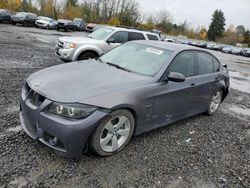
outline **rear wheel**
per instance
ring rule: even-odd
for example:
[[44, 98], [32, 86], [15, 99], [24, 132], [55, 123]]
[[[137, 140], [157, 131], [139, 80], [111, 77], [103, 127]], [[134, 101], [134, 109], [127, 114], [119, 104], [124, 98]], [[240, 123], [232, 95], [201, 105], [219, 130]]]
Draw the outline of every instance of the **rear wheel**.
[[16, 25], [16, 22], [12, 21], [11, 22], [12, 25]]
[[129, 142], [133, 134], [135, 125], [134, 117], [133, 116], [129, 111], [125, 110], [118, 110], [113, 112], [112, 112], [97, 128], [93, 134], [90, 139], [90, 144], [92, 148], [98, 155], [103, 156], [110, 156], [115, 154], [123, 149]]
[[206, 114], [211, 115], [213, 115], [218, 109], [222, 101], [222, 91], [217, 91], [213, 96], [210, 102], [210, 104], [206, 112]]
[[84, 60], [93, 59], [97, 57], [97, 55], [91, 52], [85, 52], [87, 53], [83, 53], [79, 56], [78, 61], [80, 60]]

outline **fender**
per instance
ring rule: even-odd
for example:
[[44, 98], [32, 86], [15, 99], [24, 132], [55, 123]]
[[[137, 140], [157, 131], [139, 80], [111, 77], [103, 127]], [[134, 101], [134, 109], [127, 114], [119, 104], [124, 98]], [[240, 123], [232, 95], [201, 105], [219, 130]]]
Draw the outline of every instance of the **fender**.
[[96, 46], [94, 45], [83, 45], [78, 48], [76, 50], [73, 55], [72, 60], [73, 61], [77, 61], [78, 56], [82, 53], [82, 52], [87, 51], [89, 50], [94, 51], [100, 55], [102, 52], [102, 50]]

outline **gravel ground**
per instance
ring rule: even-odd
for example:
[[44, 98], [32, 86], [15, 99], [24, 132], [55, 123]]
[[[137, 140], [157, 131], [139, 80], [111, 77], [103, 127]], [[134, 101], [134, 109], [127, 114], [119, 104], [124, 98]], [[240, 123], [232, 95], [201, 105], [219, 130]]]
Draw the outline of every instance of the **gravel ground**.
[[[230, 94], [221, 107], [217, 114], [211, 117], [200, 115], [178, 122], [164, 128], [158, 129], [146, 134], [133, 138], [130, 144], [121, 152], [114, 156], [102, 158], [90, 153], [86, 154], [79, 160], [66, 159], [57, 155], [49, 148], [38, 142], [34, 141], [27, 136], [21, 128], [18, 116], [21, 83], [27, 76], [40, 69], [62, 63], [53, 53], [53, 43], [40, 40], [32, 33], [24, 32], [24, 28], [7, 26], [13, 30], [0, 26], [0, 105], [1, 109], [0, 114], [0, 187], [102, 187], [198, 187], [250, 187], [250, 113], [250, 94], [232, 88]], [[48, 32], [36, 29], [36, 33]], [[244, 109], [244, 113], [234, 109]], [[27, 30], [35, 30], [29, 28]]]

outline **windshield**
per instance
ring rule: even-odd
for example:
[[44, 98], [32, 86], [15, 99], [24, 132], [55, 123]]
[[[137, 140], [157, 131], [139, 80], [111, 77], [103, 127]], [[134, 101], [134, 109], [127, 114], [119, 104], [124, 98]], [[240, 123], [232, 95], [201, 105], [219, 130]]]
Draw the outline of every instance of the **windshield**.
[[84, 20], [76, 18], [72, 21], [75, 22], [82, 22]]
[[21, 17], [26, 17], [26, 13], [20, 12], [16, 14], [16, 16]]
[[38, 19], [41, 20], [49, 22], [53, 21], [53, 19], [45, 17], [42, 17]]
[[104, 28], [100, 28], [96, 30], [92, 33], [89, 35], [88, 36], [88, 37], [93, 38], [99, 40], [103, 40], [115, 30], [110, 28], [105, 27]]
[[123, 68], [139, 74], [150, 76], [157, 74], [165, 63], [172, 53], [173, 52], [165, 49], [164, 49], [141, 44], [133, 43], [127, 43], [125, 44], [120, 46], [110, 51], [104, 55], [100, 58], [102, 62], [118, 65]]

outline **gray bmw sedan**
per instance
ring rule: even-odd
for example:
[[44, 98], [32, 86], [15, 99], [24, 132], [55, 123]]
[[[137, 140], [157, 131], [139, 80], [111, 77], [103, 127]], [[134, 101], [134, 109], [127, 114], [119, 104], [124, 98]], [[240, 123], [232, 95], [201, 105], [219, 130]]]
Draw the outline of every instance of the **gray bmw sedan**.
[[213, 115], [229, 92], [229, 76], [226, 66], [223, 66], [215, 56], [208, 52], [194, 47], [153, 41], [132, 41], [124, 44], [108, 52], [98, 59], [76, 62], [54, 66], [34, 73], [23, 84], [21, 99], [20, 120], [25, 131], [31, 138], [39, 140], [46, 145], [52, 148], [59, 154], [74, 158], [81, 157], [86, 148], [92, 148], [99, 156], [110, 156], [122, 150], [130, 140], [133, 135], [137, 135], [194, 115], [202, 113]]

